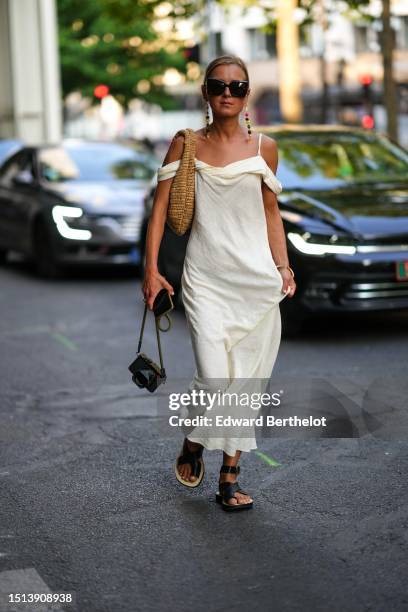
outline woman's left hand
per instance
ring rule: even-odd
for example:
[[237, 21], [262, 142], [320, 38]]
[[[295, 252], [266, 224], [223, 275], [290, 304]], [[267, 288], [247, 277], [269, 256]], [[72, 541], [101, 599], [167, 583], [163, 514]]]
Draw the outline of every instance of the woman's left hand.
[[295, 293], [296, 289], [296, 284], [289, 269], [285, 268], [280, 268], [279, 271], [283, 279], [282, 293], [286, 293], [288, 297], [293, 297]]

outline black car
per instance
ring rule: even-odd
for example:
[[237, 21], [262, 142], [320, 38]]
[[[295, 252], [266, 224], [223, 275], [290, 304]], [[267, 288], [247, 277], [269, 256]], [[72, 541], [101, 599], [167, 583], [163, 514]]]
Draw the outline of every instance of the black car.
[[56, 276], [65, 265], [84, 264], [101, 265], [116, 264], [140, 265], [140, 235], [144, 212], [144, 196], [157, 167], [157, 160], [149, 154], [115, 143], [87, 142], [67, 139], [60, 144], [52, 146], [24, 147], [9, 157], [0, 168], [0, 259], [5, 260], [8, 251], [20, 252], [33, 259], [40, 275], [51, 277]]
[[[273, 137], [278, 144], [279, 160], [277, 175], [284, 188], [278, 199], [287, 238], [289, 261], [296, 274], [297, 291], [294, 297], [283, 300], [281, 307], [286, 331], [295, 331], [308, 315], [321, 312], [367, 311], [408, 308], [408, 153], [381, 134], [359, 128], [321, 125], [281, 125], [276, 127], [262, 126], [255, 129]], [[166, 226], [159, 256], [159, 268], [177, 291], [180, 287], [184, 255], [189, 233], [179, 238]], [[143, 237], [150, 213], [155, 187], [154, 183], [145, 202], [146, 216], [143, 226]]]

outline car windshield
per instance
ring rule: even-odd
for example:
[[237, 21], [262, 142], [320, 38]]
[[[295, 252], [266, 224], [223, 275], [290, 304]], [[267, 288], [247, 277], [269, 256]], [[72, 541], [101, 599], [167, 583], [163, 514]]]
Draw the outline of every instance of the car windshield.
[[365, 134], [339, 133], [334, 132], [328, 133], [311, 132], [290, 134], [272, 134], [278, 145], [279, 157], [277, 176], [285, 189], [303, 188], [310, 189], [327, 189], [362, 183], [407, 180], [408, 174], [408, 153], [393, 144], [386, 138], [372, 133]]
[[110, 145], [101, 144], [97, 145], [50, 147], [42, 149], [39, 153], [39, 166], [41, 176], [49, 182], [57, 182], [74, 180], [79, 181], [141, 180], [146, 181], [152, 178], [157, 168], [157, 164], [154, 158], [150, 155], [135, 151], [130, 148], [114, 144]]
[[15, 140], [0, 140], [0, 163], [3, 163], [3, 161], [18, 149], [22, 146], [19, 141]]

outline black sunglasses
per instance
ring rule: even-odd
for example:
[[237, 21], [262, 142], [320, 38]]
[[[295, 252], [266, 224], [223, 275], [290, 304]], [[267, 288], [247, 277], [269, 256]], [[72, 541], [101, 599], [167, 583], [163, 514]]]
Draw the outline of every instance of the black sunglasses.
[[243, 98], [247, 93], [249, 86], [249, 82], [247, 81], [234, 80], [229, 83], [224, 82], [223, 80], [212, 78], [208, 78], [206, 81], [208, 95], [222, 95], [228, 85], [231, 96], [236, 97]]

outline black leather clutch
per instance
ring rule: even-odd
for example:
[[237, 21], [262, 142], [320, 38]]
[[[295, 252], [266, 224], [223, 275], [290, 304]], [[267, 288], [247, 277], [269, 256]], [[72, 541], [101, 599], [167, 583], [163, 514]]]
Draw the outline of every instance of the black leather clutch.
[[153, 311], [156, 318], [160, 318], [161, 316], [166, 315], [174, 308], [173, 302], [171, 296], [167, 290], [163, 288], [157, 294], [153, 304]]

